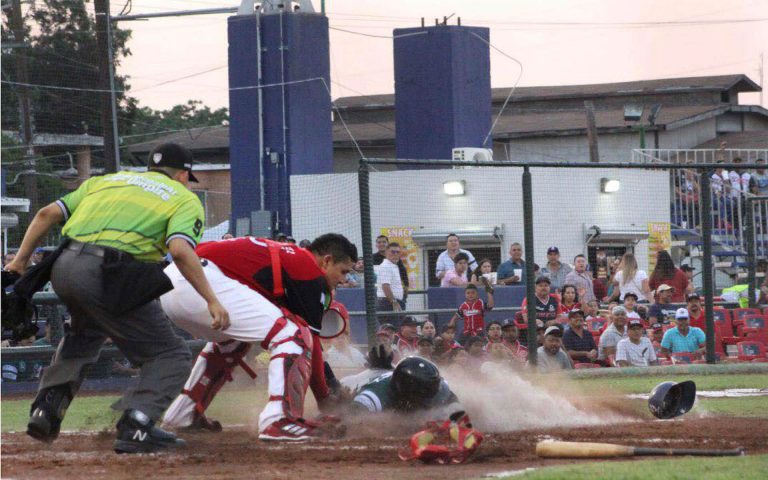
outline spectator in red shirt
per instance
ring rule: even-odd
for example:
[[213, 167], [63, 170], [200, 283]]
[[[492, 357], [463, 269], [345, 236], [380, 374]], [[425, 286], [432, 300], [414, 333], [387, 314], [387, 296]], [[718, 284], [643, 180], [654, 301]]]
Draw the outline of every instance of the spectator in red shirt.
[[445, 343], [448, 349], [461, 348], [461, 345], [455, 341], [455, 327], [450, 325], [446, 325], [442, 330], [440, 336]]
[[558, 316], [563, 315], [567, 317], [572, 310], [580, 310], [581, 306], [579, 302], [579, 296], [576, 287], [571, 284], [566, 284], [562, 286], [561, 298], [561, 302], [558, 309]]
[[657, 252], [656, 265], [649, 279], [649, 285], [650, 289], [655, 291], [661, 284], [666, 284], [674, 288], [671, 300], [672, 303], [683, 303], [685, 300], [685, 295], [688, 290], [689, 280], [685, 273], [681, 270], [675, 267], [674, 263], [669, 253], [665, 249]]
[[417, 331], [418, 323], [414, 317], [410, 316], [406, 316], [401, 323], [400, 332], [394, 336], [393, 343], [393, 350], [395, 353], [395, 361], [411, 355], [417, 352], [418, 348], [418, 336]]
[[[557, 316], [559, 307], [559, 302], [556, 295], [550, 293], [550, 287], [551, 283], [549, 277], [541, 276], [537, 278], [535, 285], [535, 294], [536, 302], [535, 307], [537, 319], [542, 320], [546, 326], [553, 325]], [[522, 304], [522, 312], [523, 318], [526, 318], [527, 312], [527, 297]]]
[[477, 287], [472, 284], [468, 284], [465, 289], [465, 301], [459, 307], [457, 311], [450, 320], [448, 325], [455, 327], [456, 321], [461, 317], [464, 322], [464, 326], [460, 341], [465, 343], [467, 338], [475, 336], [484, 336], [485, 332], [484, 313], [491, 310], [494, 305], [493, 294], [488, 291], [488, 303], [483, 302], [479, 297]]
[[698, 294], [693, 293], [686, 296], [687, 308], [689, 315], [689, 322], [690, 326], [699, 328], [706, 332], [706, 323], [704, 310], [701, 305], [701, 299]]
[[487, 343], [484, 347], [484, 349], [487, 353], [491, 344], [496, 343], [503, 343], [502, 326], [500, 322], [494, 320], [489, 323], [487, 327]]
[[518, 327], [512, 319], [506, 319], [501, 323], [502, 329], [503, 342], [511, 351], [514, 359], [525, 364], [528, 352], [527, 348], [520, 344]]

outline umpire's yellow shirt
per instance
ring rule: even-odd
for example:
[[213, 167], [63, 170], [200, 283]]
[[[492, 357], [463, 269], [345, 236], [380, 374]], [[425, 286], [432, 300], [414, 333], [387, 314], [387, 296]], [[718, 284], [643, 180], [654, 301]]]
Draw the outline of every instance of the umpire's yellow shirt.
[[202, 235], [204, 212], [201, 202], [196, 195], [179, 182], [158, 171], [142, 172], [121, 172], [89, 179], [76, 190], [64, 196], [56, 202], [64, 213], [66, 222], [62, 231], [63, 235], [75, 240], [118, 249], [131, 254], [139, 260], [150, 262], [161, 260], [167, 252], [168, 242], [174, 238], [184, 238], [195, 248]]

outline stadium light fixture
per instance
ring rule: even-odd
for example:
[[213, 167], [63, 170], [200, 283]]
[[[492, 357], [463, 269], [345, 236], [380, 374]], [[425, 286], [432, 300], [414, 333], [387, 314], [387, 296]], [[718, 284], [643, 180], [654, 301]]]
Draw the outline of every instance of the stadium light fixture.
[[443, 183], [443, 190], [446, 195], [451, 196], [460, 196], [465, 195], [465, 180], [457, 180], [455, 181], [448, 181]]
[[600, 184], [602, 193], [614, 193], [620, 190], [620, 185], [621, 187], [620, 181], [615, 179], [601, 178]]

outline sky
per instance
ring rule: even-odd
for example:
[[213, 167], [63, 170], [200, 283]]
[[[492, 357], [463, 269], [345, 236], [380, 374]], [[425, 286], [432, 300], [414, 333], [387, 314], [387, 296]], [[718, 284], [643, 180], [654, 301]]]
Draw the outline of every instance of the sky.
[[[331, 27], [359, 33], [330, 30], [332, 97], [393, 93], [394, 81], [391, 37], [394, 28], [419, 26], [423, 16], [428, 26], [444, 16], [455, 15], [448, 23], [453, 24], [459, 16], [463, 25], [490, 27], [490, 43], [504, 53], [491, 50], [491, 79], [493, 87], [513, 87], [520, 74], [520, 66], [506, 56], [513, 57], [524, 66], [518, 86], [533, 86], [602, 83], [671, 77], [701, 76], [744, 73], [760, 85], [759, 69], [762, 55], [768, 60], [768, 0], [636, 0], [632, 1], [598, 0], [326, 0], [326, 10]], [[165, 18], [120, 23], [120, 27], [134, 30], [128, 45], [133, 54], [123, 60], [117, 72], [131, 77], [131, 94], [139, 99], [140, 105], [160, 110], [195, 98], [214, 108], [228, 105], [227, 78], [227, 14]], [[133, 0], [130, 14], [238, 6], [239, 0]], [[760, 104], [759, 94], [741, 94], [741, 104]], [[126, 0], [112, 0], [112, 15], [119, 14]], [[764, 95], [763, 106], [768, 107], [768, 94]], [[317, 11], [321, 0], [312, 0]]]

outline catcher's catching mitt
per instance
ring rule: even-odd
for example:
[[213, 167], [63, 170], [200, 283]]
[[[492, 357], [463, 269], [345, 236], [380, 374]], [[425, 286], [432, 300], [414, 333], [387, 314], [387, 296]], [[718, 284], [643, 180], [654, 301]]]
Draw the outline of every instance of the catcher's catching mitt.
[[473, 429], [468, 417], [463, 411], [451, 415], [451, 419], [441, 422], [428, 422], [426, 429], [416, 433], [411, 437], [408, 448], [400, 451], [399, 456], [402, 460], [407, 461], [417, 459], [425, 463], [450, 464], [457, 464], [465, 462], [476, 450], [483, 440], [483, 433]]

